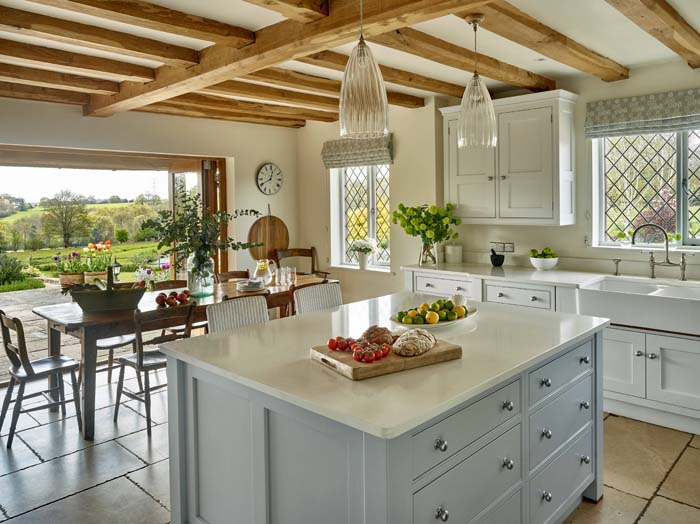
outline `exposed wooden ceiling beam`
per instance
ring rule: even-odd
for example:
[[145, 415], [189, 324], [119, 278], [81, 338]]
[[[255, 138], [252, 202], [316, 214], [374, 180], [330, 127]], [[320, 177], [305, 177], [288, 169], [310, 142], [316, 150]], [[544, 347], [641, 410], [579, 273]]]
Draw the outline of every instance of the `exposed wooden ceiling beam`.
[[137, 109], [140, 112], [156, 113], [172, 115], [240, 122], [269, 125], [293, 128], [303, 127], [305, 124], [305, 120], [279, 118], [268, 116], [254, 116], [247, 114], [236, 114], [224, 111], [217, 111], [209, 109], [199, 109], [191, 107], [184, 107], [172, 104], [169, 100]]
[[[464, 91], [464, 86], [450, 83], [388, 66], [379, 65], [384, 81], [403, 86], [456, 97], [461, 97]], [[332, 51], [320, 51], [322, 52], [299, 58], [298, 61], [304, 63], [339, 71], [344, 71], [349, 56]], [[433, 60], [438, 59], [434, 57]]]
[[607, 0], [607, 2], [618, 10], [640, 27], [684, 59], [691, 67], [696, 68], [700, 67], [700, 34], [665, 0]]
[[629, 78], [629, 69], [622, 65], [588, 48], [547, 26], [503, 0], [496, 0], [477, 9], [469, 8], [457, 14], [462, 17], [478, 12], [484, 14], [485, 18], [481, 25], [486, 30], [497, 34], [511, 41], [533, 50], [558, 62], [569, 66], [580, 71], [588, 73], [607, 81], [614, 81]]
[[252, 102], [201, 94], [192, 93], [169, 99], [168, 103], [180, 106], [250, 114], [305, 120], [312, 120], [330, 122], [338, 120], [338, 114], [324, 111], [302, 108]]
[[64, 9], [80, 13], [116, 21], [140, 27], [217, 43], [225, 46], [240, 47], [250, 44], [254, 41], [254, 34], [248, 30], [213, 20], [185, 13], [139, 0], [29, 0], [35, 3]]
[[174, 65], [191, 65], [197, 63], [199, 53], [195, 50], [125, 33], [19, 10], [8, 7], [0, 6], [0, 30], [88, 48], [116, 53], [128, 56], [153, 60]]
[[0, 39], [0, 61], [40, 67], [51, 66], [59, 68], [63, 72], [88, 75], [99, 73], [121, 80], [129, 80], [148, 81], [154, 79], [154, 70], [150, 68], [139, 65], [86, 55], [19, 42], [4, 39]]
[[6, 82], [0, 82], [0, 97], [60, 103], [78, 105], [83, 105], [87, 104], [89, 95], [84, 93], [34, 86], [10, 83]]
[[108, 80], [98, 79], [40, 69], [31, 68], [9, 64], [0, 63], [0, 81], [43, 87], [62, 89], [87, 93], [111, 94], [119, 91], [119, 83]]
[[448, 66], [470, 72], [474, 71], [475, 57], [478, 57], [478, 70], [480, 74], [488, 78], [506, 83], [511, 85], [536, 91], [550, 90], [555, 88], [556, 81], [485, 55], [476, 53], [470, 50], [411, 28], [404, 28], [382, 35], [372, 37], [371, 41], [393, 49], [417, 56]]
[[[353, 41], [357, 38], [360, 22], [359, 3], [354, 0], [331, 0], [329, 16], [307, 24], [287, 20], [256, 31], [254, 43], [240, 49], [214, 45], [200, 52], [200, 63], [187, 69], [164, 66], [158, 69], [155, 80], [146, 84], [134, 83], [125, 83], [118, 94], [110, 96], [92, 95], [88, 113], [95, 116], [106, 116], [161, 101], [285, 62]], [[449, 14], [463, 9], [467, 6], [482, 5], [489, 0], [366, 0], [364, 12], [364, 33], [369, 37]]]
[[277, 12], [283, 15], [284, 17], [302, 22], [310, 22], [324, 17], [329, 14], [328, 4], [328, 0], [246, 0], [246, 2]]
[[239, 96], [255, 100], [285, 103], [290, 105], [307, 107], [330, 111], [338, 111], [339, 101], [337, 98], [323, 96], [256, 84], [235, 80], [209, 86], [201, 91], [207, 94], [234, 96]]
[[[339, 98], [341, 89], [341, 82], [337, 80], [302, 73], [282, 68], [271, 67], [266, 69], [256, 71], [241, 78], [277, 85], [290, 88], [306, 90], [328, 95]], [[387, 90], [388, 104], [410, 108], [416, 108], [423, 107], [425, 103], [423, 98]]]

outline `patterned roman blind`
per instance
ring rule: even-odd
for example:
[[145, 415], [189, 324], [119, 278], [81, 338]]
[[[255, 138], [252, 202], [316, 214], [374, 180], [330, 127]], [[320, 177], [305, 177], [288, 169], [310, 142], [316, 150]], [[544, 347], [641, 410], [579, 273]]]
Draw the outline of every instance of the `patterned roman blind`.
[[322, 159], [327, 169], [360, 166], [388, 165], [393, 163], [393, 147], [392, 134], [378, 139], [343, 139], [325, 142], [322, 151]]
[[587, 138], [596, 138], [674, 132], [700, 128], [700, 88], [623, 98], [596, 101], [587, 103], [585, 133]]

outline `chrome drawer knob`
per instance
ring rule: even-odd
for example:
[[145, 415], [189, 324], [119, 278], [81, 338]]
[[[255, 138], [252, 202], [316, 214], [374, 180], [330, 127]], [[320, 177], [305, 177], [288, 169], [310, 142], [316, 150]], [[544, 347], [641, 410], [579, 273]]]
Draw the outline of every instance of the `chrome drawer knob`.
[[551, 379], [547, 378], [541, 380], [541, 386], [548, 387], [548, 388], [552, 386], [552, 382]]
[[553, 498], [552, 493], [547, 491], [544, 491], [541, 498], [547, 502], [551, 502]]
[[530, 299], [531, 302], [534, 302], [538, 300], [536, 296], [531, 296]]
[[501, 292], [500, 291], [497, 295], [498, 298], [502, 298], [505, 297], [505, 294]]
[[590, 464], [591, 460], [592, 459], [588, 456], [583, 455], [582, 457], [581, 455], [581, 463], [588, 464]]
[[514, 461], [513, 460], [508, 458], [504, 458], [503, 461], [503, 467], [509, 470], [513, 470], [515, 465]]
[[590, 364], [590, 357], [586, 356], [580, 358], [580, 364]]
[[642, 350], [638, 350], [635, 352], [635, 356], [640, 357], [644, 356], [644, 352]]
[[650, 353], [649, 356], [649, 358], [653, 360], [657, 358], [657, 355], [654, 353]]
[[542, 430], [542, 436], [547, 439], [551, 439], [553, 435], [552, 431], [549, 429], [546, 429]]
[[434, 444], [434, 448], [442, 452], [446, 452], [448, 449], [448, 443], [444, 440], [440, 438], [436, 439]]
[[511, 401], [504, 401], [502, 405], [503, 409], [504, 409], [508, 411], [513, 411], [514, 409], [514, 403]]
[[427, 288], [431, 288], [435, 286], [433, 284], [428, 282], [429, 283], [425, 283], [425, 287]]
[[436, 511], [435, 518], [443, 522], [447, 522], [449, 519], [449, 512], [444, 507], [440, 506], [441, 507], [438, 507]]
[[582, 401], [580, 404], [580, 408], [587, 410], [590, 409], [590, 402], [588, 401]]
[[465, 288], [461, 287], [462, 286], [457, 286], [456, 289], [458, 291], [465, 291]]
[[488, 175], [487, 180], [492, 181], [494, 180], [494, 176], [489, 176]]

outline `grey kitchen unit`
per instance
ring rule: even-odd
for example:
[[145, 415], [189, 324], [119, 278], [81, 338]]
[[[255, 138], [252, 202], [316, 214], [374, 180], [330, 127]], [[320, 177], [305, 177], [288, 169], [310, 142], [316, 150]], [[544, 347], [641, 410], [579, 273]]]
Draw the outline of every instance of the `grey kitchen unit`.
[[463, 524], [560, 524], [584, 497], [598, 501], [602, 495], [602, 334], [608, 320], [531, 309], [521, 312], [500, 304], [479, 303], [477, 315], [435, 332], [439, 338], [462, 345], [463, 359], [361, 381], [353, 382], [309, 359], [309, 349], [336, 335], [357, 337], [371, 324], [390, 326], [390, 313], [435, 298], [427, 295], [400, 293], [236, 330], [164, 345], [168, 360], [172, 520], [174, 524], [252, 523], [257, 524], [425, 524], [448, 521]]

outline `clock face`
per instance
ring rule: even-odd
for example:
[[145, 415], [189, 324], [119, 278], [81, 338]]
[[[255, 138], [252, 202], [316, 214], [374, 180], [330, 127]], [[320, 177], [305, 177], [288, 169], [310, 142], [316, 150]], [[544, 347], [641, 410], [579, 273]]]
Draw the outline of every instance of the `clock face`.
[[272, 163], [266, 163], [258, 170], [257, 177], [257, 186], [261, 192], [267, 195], [272, 195], [277, 193], [281, 188], [283, 180], [283, 176], [279, 167]]

